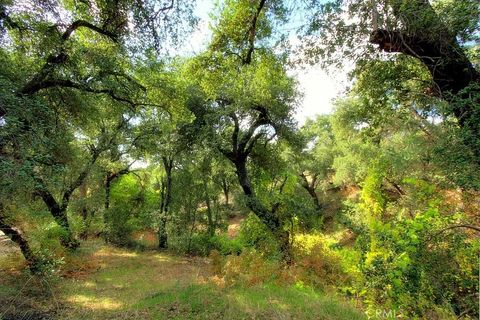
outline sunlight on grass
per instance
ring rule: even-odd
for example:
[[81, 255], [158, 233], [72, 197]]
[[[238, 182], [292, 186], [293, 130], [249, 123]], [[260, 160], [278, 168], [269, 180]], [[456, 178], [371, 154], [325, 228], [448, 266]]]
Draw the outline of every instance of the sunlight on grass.
[[91, 281], [87, 281], [83, 283], [83, 287], [88, 288], [95, 288], [96, 285]]
[[26, 264], [26, 263], [23, 257], [19, 252], [10, 252], [4, 253], [0, 252], [0, 270], [8, 271], [12, 272], [24, 269]]
[[136, 257], [139, 255], [135, 252], [124, 252], [116, 250], [115, 251], [111, 251], [103, 250], [104, 249], [97, 251], [94, 255], [94, 256], [103, 257]]
[[286, 311], [290, 309], [288, 305], [282, 302], [277, 299], [273, 298], [270, 298], [268, 301], [268, 303], [282, 310]]
[[223, 289], [211, 284], [197, 285], [191, 284], [186, 286], [178, 286], [160, 291], [144, 299], [135, 305], [135, 309], [145, 311], [154, 319], [279, 319], [301, 319], [358, 320], [366, 318], [358, 311], [354, 309], [345, 302], [326, 294], [319, 295], [313, 291], [298, 289], [294, 287], [280, 287], [271, 285], [248, 287], [234, 287]]
[[[174, 256], [167, 253], [147, 252], [134, 252], [105, 245], [101, 247], [94, 243], [95, 247], [83, 246], [82, 252], [71, 256], [70, 263], [70, 270], [55, 290], [56, 300], [64, 302], [66, 307], [56, 311], [54, 319], [217, 319], [302, 319], [349, 320], [364, 319], [361, 313], [353, 308], [346, 302], [303, 285], [283, 286], [268, 284], [245, 287], [241, 285], [230, 287], [215, 285], [206, 259]], [[0, 295], [10, 296], [9, 290], [2, 290], [0, 283]], [[91, 266], [85, 268], [81, 261], [89, 262]]]
[[158, 254], [153, 256], [157, 261], [164, 262], [180, 262], [179, 260], [174, 258], [170, 256], [162, 255], [158, 255]]
[[121, 303], [113, 300], [107, 297], [101, 297], [95, 296], [91, 297], [79, 294], [67, 298], [67, 301], [76, 305], [86, 308], [96, 310], [117, 310], [119, 309], [124, 305]]

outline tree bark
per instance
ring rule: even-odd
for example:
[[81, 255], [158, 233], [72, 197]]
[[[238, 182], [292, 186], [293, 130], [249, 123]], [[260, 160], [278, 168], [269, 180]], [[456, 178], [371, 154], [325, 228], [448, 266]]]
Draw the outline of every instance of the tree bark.
[[224, 194], [225, 200], [225, 206], [228, 207], [229, 205], [229, 191], [230, 187], [225, 177], [222, 177], [221, 180], [221, 186]]
[[28, 242], [19, 231], [10, 225], [6, 220], [3, 214], [2, 206], [0, 204], [0, 230], [14, 242], [18, 245], [24, 257], [27, 262], [29, 268], [32, 273], [38, 273], [39, 271], [38, 261], [33, 252]]
[[210, 197], [208, 190], [208, 184], [205, 177], [203, 182], [204, 184], [204, 191], [205, 201], [207, 209], [208, 234], [212, 237], [215, 233], [215, 226], [214, 224], [212, 211]]
[[292, 263], [292, 258], [290, 242], [290, 235], [288, 231], [282, 230], [282, 225], [278, 215], [266, 208], [256, 197], [253, 191], [248, 175], [246, 164], [246, 158], [241, 157], [240, 160], [235, 162], [237, 177], [246, 197], [247, 207], [259, 217], [259, 218], [273, 234], [279, 243], [281, 252], [282, 252], [284, 261], [288, 263]]
[[105, 186], [104, 184], [105, 190], [105, 210], [109, 209], [110, 205], [110, 197], [111, 185], [113, 181], [123, 175], [130, 173], [130, 164], [129, 166], [117, 172], [115, 172], [109, 171], [106, 176], [105, 181]]
[[307, 177], [303, 172], [299, 175], [302, 179], [301, 186], [308, 192], [314, 203], [316, 210], [320, 215], [322, 211], [322, 205], [321, 207], [320, 201], [316, 192], [315, 187], [317, 176], [313, 177], [311, 182], [309, 182]]
[[265, 133], [261, 131], [257, 133], [257, 129], [264, 125], [273, 125], [268, 116], [267, 110], [261, 106], [254, 107], [259, 113], [257, 117], [246, 131], [241, 132], [240, 127], [240, 121], [235, 113], [230, 114], [234, 124], [234, 128], [231, 136], [232, 150], [219, 149], [219, 151], [235, 165], [237, 178], [246, 198], [246, 205], [267, 227], [273, 234], [279, 242], [282, 252], [284, 261], [290, 263], [292, 258], [288, 231], [283, 231], [281, 221], [276, 211], [281, 204], [274, 204], [272, 210], [268, 210], [256, 197], [250, 181], [247, 169], [247, 160], [253, 149], [256, 143]]
[[[457, 120], [459, 125], [466, 134], [463, 141], [472, 151], [476, 158], [478, 164], [480, 164], [480, 123], [479, 119], [480, 115], [480, 74], [474, 67], [459, 44], [456, 38], [438, 16], [428, 1], [424, 0], [411, 0], [403, 5], [399, 2], [391, 2], [394, 15], [405, 24], [405, 30], [414, 30], [414, 33], [401, 30], [387, 30], [381, 29], [373, 30], [370, 37], [370, 42], [379, 45], [380, 49], [386, 52], [394, 52], [406, 54], [420, 60], [428, 68], [434, 84], [436, 93], [449, 103], [451, 107], [450, 112]], [[419, 15], [424, 18], [420, 19], [415, 15]]]
[[105, 210], [108, 210], [110, 206], [110, 202], [111, 184], [112, 180], [110, 179], [108, 173], [105, 182], [105, 202], [104, 204]]
[[59, 204], [50, 192], [43, 187], [37, 188], [36, 192], [42, 199], [46, 205], [48, 209], [59, 226], [61, 226], [65, 233], [60, 237], [60, 241], [63, 247], [74, 250], [81, 244], [74, 237], [70, 229], [68, 220], [66, 212], [68, 202], [61, 205]]
[[162, 188], [164, 191], [162, 195], [161, 205], [160, 212], [160, 222], [159, 226], [158, 239], [159, 243], [158, 246], [160, 249], [164, 249], [168, 247], [167, 221], [167, 218], [172, 195], [172, 177], [173, 159], [163, 155], [162, 160], [165, 171], [165, 177], [162, 182]]

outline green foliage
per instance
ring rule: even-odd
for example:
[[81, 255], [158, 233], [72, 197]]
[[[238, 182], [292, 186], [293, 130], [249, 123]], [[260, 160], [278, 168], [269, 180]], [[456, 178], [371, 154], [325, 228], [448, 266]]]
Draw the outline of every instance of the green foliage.
[[362, 192], [361, 196], [362, 204], [367, 212], [368, 210], [374, 219], [381, 219], [381, 214], [385, 211], [386, 201], [385, 196], [382, 189], [382, 184], [385, 178], [385, 174], [382, 169], [378, 166], [374, 166], [367, 175], [363, 183], [362, 188]]
[[35, 251], [34, 254], [36, 258], [36, 265], [35, 263], [36, 271], [36, 275], [40, 275], [43, 279], [43, 280], [48, 281], [53, 278], [57, 278], [58, 274], [61, 270], [65, 263], [64, 257], [59, 257], [58, 255], [51, 251], [51, 249], [47, 247], [43, 248]]
[[324, 289], [330, 286], [343, 287], [349, 283], [349, 274], [350, 270], [344, 270], [341, 262], [342, 258], [339, 253], [327, 246], [327, 241], [320, 236], [310, 235], [300, 235], [295, 237], [294, 248], [295, 261], [297, 266], [296, 275], [296, 280], [306, 284], [318, 288]]
[[[362, 255], [359, 267], [364, 280], [359, 283], [359, 292], [364, 298], [371, 312], [380, 306], [387, 306], [407, 316], [423, 316], [429, 311], [441, 306], [453, 312], [466, 308], [475, 308], [473, 300], [469, 293], [475, 291], [478, 276], [474, 269], [478, 243], [461, 234], [444, 234], [443, 228], [457, 222], [461, 215], [450, 216], [442, 214], [439, 200], [434, 187], [420, 180], [411, 179], [407, 181], [412, 187], [412, 196], [415, 200], [415, 214], [405, 216], [401, 213], [408, 208], [391, 204], [387, 206], [380, 192], [381, 186], [374, 177], [367, 178], [362, 194], [362, 203], [358, 209], [368, 211], [366, 218], [368, 227], [367, 233], [362, 234], [357, 242]], [[393, 218], [387, 219], [378, 215], [387, 213]]]
[[151, 229], [153, 224], [153, 219], [156, 197], [152, 194], [152, 190], [142, 188], [137, 178], [131, 174], [123, 177], [112, 187], [111, 196], [111, 200], [112, 204], [110, 208], [104, 212], [105, 230], [105, 235], [107, 240], [118, 245], [131, 246], [138, 246], [132, 239], [132, 232], [137, 231]]
[[268, 260], [259, 252], [254, 249], [244, 249], [240, 255], [230, 255], [225, 258], [220, 269], [221, 271], [220, 275], [227, 286], [236, 286], [241, 285], [247, 287], [262, 284], [271, 283], [277, 280], [281, 277], [281, 270], [278, 264], [273, 261]]
[[[233, 0], [217, 1], [211, 20], [211, 42], [197, 55], [168, 57], [157, 52], [177, 45], [198, 20], [192, 16], [195, 1], [72, 1], [2, 1], [0, 5], [0, 215], [13, 225], [19, 247], [28, 247], [36, 256], [40, 273], [46, 278], [58, 273], [67, 254], [64, 243], [102, 234], [111, 243], [143, 250], [154, 240], [176, 253], [211, 257], [219, 287], [194, 285], [165, 293], [153, 283], [138, 278], [140, 292], [161, 292], [141, 299], [140, 308], [154, 317], [183, 317], [324, 318], [362, 318], [337, 304], [322, 300], [316, 289], [339, 291], [362, 302], [369, 315], [386, 307], [404, 318], [431, 318], [447, 315], [478, 317], [478, 239], [458, 225], [477, 225], [480, 154], [480, 121], [478, 71], [479, 6], [476, 0], [307, 1], [303, 2]], [[307, 38], [301, 38], [302, 60], [321, 60], [322, 65], [355, 65], [350, 75], [353, 83], [346, 96], [336, 101], [333, 115], [319, 116], [299, 128], [294, 117], [301, 98], [296, 78], [290, 74], [292, 52], [279, 44], [290, 31], [284, 26], [290, 16], [305, 26]], [[132, 262], [127, 271], [107, 269], [95, 283], [114, 282], [116, 288], [133, 277], [128, 270], [151, 269], [158, 275], [158, 265], [173, 258], [151, 252], [139, 254], [109, 247], [98, 256], [110, 255], [108, 263]], [[227, 225], [245, 214], [238, 236], [226, 234]], [[85, 283], [82, 299], [96, 297], [90, 284]], [[281, 264], [281, 257], [293, 256], [289, 266]]]
[[242, 223], [240, 228], [239, 237], [240, 240], [246, 247], [255, 248], [267, 257], [272, 258], [277, 258], [280, 253], [279, 246], [277, 242], [271, 233], [265, 225], [261, 222], [257, 216], [253, 214], [249, 214], [246, 219]]
[[244, 246], [240, 239], [231, 239], [224, 235], [214, 235], [212, 236], [207, 233], [196, 233], [190, 236], [185, 235], [181, 236], [173, 236], [169, 241], [169, 248], [174, 251], [179, 253], [200, 256], [208, 256], [212, 251], [216, 251], [223, 255], [236, 255], [240, 253]]

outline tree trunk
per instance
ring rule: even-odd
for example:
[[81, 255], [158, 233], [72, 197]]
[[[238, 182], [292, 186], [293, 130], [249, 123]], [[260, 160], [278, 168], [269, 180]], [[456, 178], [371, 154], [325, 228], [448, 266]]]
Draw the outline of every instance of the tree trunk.
[[281, 222], [278, 216], [274, 213], [268, 210], [255, 196], [249, 179], [246, 164], [246, 159], [241, 158], [234, 162], [238, 179], [246, 197], [248, 208], [257, 215], [257, 216], [268, 228], [279, 242], [281, 251], [282, 251], [284, 261], [291, 264], [292, 258], [289, 238], [290, 238], [288, 231], [282, 230]]
[[166, 157], [162, 157], [164, 167], [166, 176], [162, 183], [162, 188], [163, 190], [160, 212], [161, 215], [158, 235], [158, 239], [159, 243], [158, 245], [159, 249], [163, 249], [167, 248], [168, 244], [167, 223], [167, 218], [172, 195], [172, 177], [173, 159]]
[[196, 217], [196, 209], [194, 209], [193, 212], [192, 223], [190, 231], [188, 243], [187, 248], [187, 252], [190, 253], [191, 251], [191, 245], [193, 234], [195, 229]]
[[159, 243], [158, 247], [162, 249], [166, 248], [167, 244], [166, 225], [166, 218], [164, 218], [164, 204], [166, 200], [166, 184], [164, 178], [162, 178], [162, 180], [160, 184], [160, 217], [159, 221], [158, 238]]
[[[32, 251], [28, 242], [22, 235], [19, 231], [8, 224], [2, 212], [0, 211], [0, 230], [14, 242], [18, 245], [24, 257], [27, 262], [29, 268], [32, 273], [36, 273], [40, 271], [38, 268], [38, 261]], [[2, 206], [0, 204], [0, 210], [1, 210]]]
[[[478, 119], [480, 112], [478, 106], [480, 102], [480, 74], [474, 67], [459, 44], [456, 38], [436, 13], [429, 2], [425, 0], [412, 0], [408, 2], [392, 2], [391, 4], [394, 15], [403, 22], [406, 31], [402, 30], [391, 30], [377, 29], [373, 31], [370, 37], [370, 42], [378, 45], [381, 50], [388, 52], [400, 52], [419, 59], [428, 68], [435, 86], [434, 91], [451, 105], [450, 113], [457, 119], [459, 125], [465, 133], [464, 142], [472, 151], [476, 158], [476, 162], [480, 165], [480, 123]], [[468, 92], [462, 91], [468, 88]]]
[[78, 240], [76, 239], [71, 231], [67, 217], [66, 208], [61, 208], [57, 210], [56, 208], [49, 208], [56, 221], [64, 230], [65, 234], [60, 237], [60, 241], [63, 246], [71, 250], [76, 250], [80, 244]]
[[57, 224], [61, 226], [64, 232], [64, 234], [60, 236], [60, 241], [63, 247], [74, 250], [81, 244], [74, 237], [70, 229], [68, 220], [66, 212], [67, 206], [66, 204], [60, 206], [53, 196], [44, 188], [36, 190], [37, 192], [42, 198]]
[[88, 221], [87, 223], [88, 215], [88, 209], [86, 205], [86, 200], [88, 196], [88, 189], [85, 183], [83, 183], [79, 188], [81, 200], [81, 214], [83, 226], [82, 227], [82, 231], [79, 236], [81, 239], [85, 240], [87, 239], [88, 227]]
[[208, 192], [208, 184], [204, 177], [204, 189], [205, 201], [207, 209], [208, 233], [211, 236], [213, 236], [215, 232], [215, 226], [213, 221], [213, 217], [210, 199], [210, 196]]
[[221, 184], [225, 199], [225, 206], [228, 207], [229, 205], [229, 187], [228, 183], [224, 177], [222, 177], [222, 179]]
[[315, 182], [317, 178], [316, 176], [313, 177], [311, 182], [309, 182], [307, 177], [303, 172], [299, 175], [302, 179], [301, 186], [308, 192], [314, 203], [316, 211], [320, 214], [321, 214], [322, 210], [322, 206], [319, 199], [315, 189]]
[[111, 183], [113, 179], [112, 180], [110, 173], [108, 173], [106, 177], [105, 184], [105, 205], [104, 203], [105, 210], [108, 210], [110, 206], [110, 201]]
[[158, 242], [159, 240], [158, 248], [161, 249], [166, 249], [168, 246], [168, 237], [166, 227], [166, 217], [161, 217], [160, 222], [158, 236]]
[[110, 205], [110, 201], [111, 185], [113, 181], [123, 175], [130, 173], [130, 165], [125, 168], [124, 168], [117, 172], [113, 172], [111, 171], [106, 174], [105, 183], [105, 210], [109, 209]]
[[317, 212], [320, 213], [321, 213], [322, 209], [322, 207], [319, 200], [318, 196], [314, 188], [309, 186], [310, 187], [306, 187], [304, 186], [307, 191], [311, 197], [313, 201]]

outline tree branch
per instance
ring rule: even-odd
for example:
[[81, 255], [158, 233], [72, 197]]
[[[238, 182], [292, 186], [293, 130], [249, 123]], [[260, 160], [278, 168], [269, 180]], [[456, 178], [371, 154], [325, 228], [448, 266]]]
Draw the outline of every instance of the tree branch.
[[[247, 132], [242, 136], [238, 145], [238, 151], [242, 153], [246, 151], [247, 145], [254, 134], [256, 129], [263, 125], [270, 124], [270, 122], [267, 116], [266, 110], [265, 109], [260, 112], [260, 113], [257, 118], [254, 122], [249, 128]], [[258, 139], [259, 137], [255, 138]]]
[[22, 94], [30, 95], [37, 92], [41, 90], [55, 87], [64, 88], [71, 88], [86, 92], [98, 94], [105, 94], [109, 96], [114, 100], [121, 102], [126, 103], [133, 107], [143, 104], [133, 102], [133, 101], [127, 98], [119, 96], [115, 94], [114, 90], [110, 89], [95, 89], [84, 85], [79, 83], [74, 82], [70, 80], [56, 79], [49, 79], [34, 83], [30, 83], [25, 86], [20, 92]]
[[245, 154], [250, 154], [253, 149], [253, 148], [258, 140], [264, 135], [264, 132], [260, 132], [256, 134], [249, 140], [249, 141], [246, 147], [245, 148]]
[[250, 29], [248, 31], [248, 44], [249, 44], [247, 52], [244, 59], [243, 60], [243, 64], [250, 64], [252, 60], [252, 56], [255, 48], [254, 45], [256, 33], [257, 26], [257, 22], [261, 12], [265, 5], [266, 1], [267, 0], [261, 0], [253, 17], [252, 20]]
[[480, 233], [480, 227], [478, 226], [471, 225], [467, 224], [460, 224], [456, 225], [453, 225], [440, 230], [433, 236], [435, 237], [448, 230], [459, 228], [464, 228], [473, 230]]
[[[64, 48], [60, 46], [58, 54], [50, 54], [41, 70], [29, 81], [27, 82], [19, 92], [20, 94], [31, 95], [42, 89], [48, 88], [54, 86], [47, 83], [50, 82], [45, 80], [52, 72], [55, 66], [64, 62], [68, 59], [68, 55], [64, 52]], [[64, 44], [70, 37], [74, 31], [81, 27], [84, 27], [106, 36], [116, 43], [117, 39], [117, 35], [94, 25], [84, 20], [76, 20], [65, 30], [61, 36], [61, 44]]]
[[84, 20], [76, 20], [68, 27], [62, 35], [61, 37], [63, 42], [64, 42], [69, 39], [73, 32], [77, 30], [78, 28], [83, 27], [84, 27], [96, 32], [109, 38], [114, 42], [117, 42], [118, 38], [118, 36], [114, 33], [108, 31], [96, 26]]
[[230, 115], [234, 122], [234, 129], [232, 135], [232, 147], [233, 153], [237, 153], [238, 151], [238, 139], [239, 127], [239, 123], [238, 118], [234, 112], [233, 111]]

